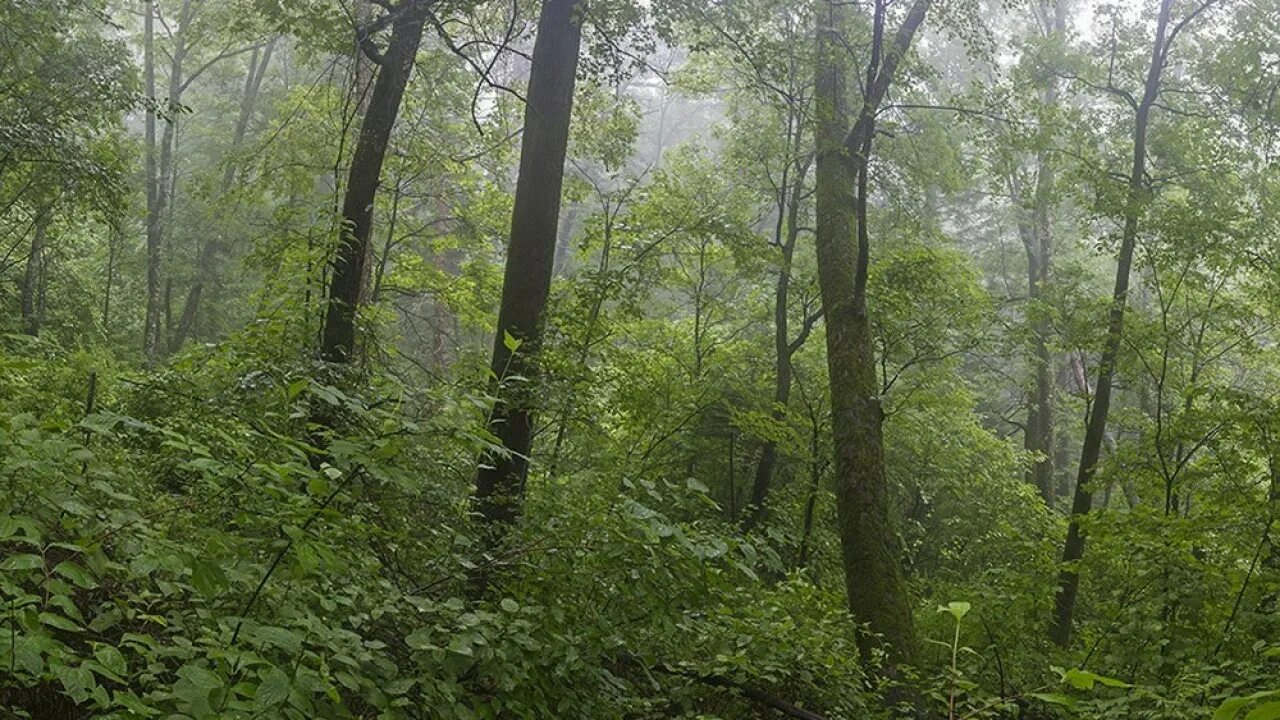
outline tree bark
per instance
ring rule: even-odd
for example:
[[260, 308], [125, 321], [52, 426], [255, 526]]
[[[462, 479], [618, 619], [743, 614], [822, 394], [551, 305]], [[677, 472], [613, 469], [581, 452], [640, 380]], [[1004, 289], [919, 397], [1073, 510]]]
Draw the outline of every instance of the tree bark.
[[1073, 616], [1079, 588], [1079, 573], [1075, 565], [1083, 556], [1086, 541], [1079, 522], [1091, 510], [1093, 498], [1091, 485], [1105, 440], [1115, 369], [1123, 338], [1123, 328], [1132, 263], [1142, 206], [1150, 192], [1146, 173], [1146, 144], [1150, 110], [1158, 98], [1162, 73], [1167, 60], [1166, 36], [1173, 0], [1161, 0], [1151, 58], [1142, 96], [1134, 105], [1135, 121], [1133, 133], [1132, 169], [1128, 181], [1128, 193], [1121, 244], [1106, 337], [1099, 365], [1097, 384], [1088, 419], [1073, 499], [1071, 520], [1063, 549], [1054, 613], [1049, 630], [1050, 639], [1063, 648], [1070, 643]]
[[861, 108], [852, 130], [847, 132], [849, 115], [846, 105], [845, 18], [847, 3], [829, 0], [820, 14], [817, 35], [817, 78], [815, 95], [817, 115], [817, 218], [816, 237], [819, 283], [825, 313], [828, 370], [833, 416], [834, 465], [838, 520], [847, 595], [852, 614], [883, 640], [865, 636], [858, 640], [865, 660], [878, 645], [887, 652], [892, 666], [911, 662], [917, 652], [911, 601], [901, 565], [901, 547], [890, 518], [890, 501], [883, 456], [882, 413], [866, 296], [869, 261], [868, 200], [868, 173], [877, 112], [901, 60], [908, 51], [931, 2], [915, 0], [887, 49], [884, 36], [886, 0], [875, 0], [871, 50]]
[[41, 210], [35, 221], [31, 245], [27, 259], [21, 291], [20, 307], [23, 332], [32, 336], [37, 336], [40, 330], [42, 318], [41, 285], [44, 274], [44, 263], [46, 232], [51, 219], [52, 210]]
[[156, 91], [154, 47], [154, 30], [155, 0], [147, 0], [144, 16], [144, 82], [148, 103], [145, 122], [145, 165], [147, 205], [146, 237], [147, 241], [146, 306], [144, 323], [143, 354], [148, 367], [154, 366], [159, 359], [161, 311], [161, 253], [159, 187], [156, 169]]
[[[1028, 282], [1029, 302], [1033, 318], [1030, 324], [1033, 341], [1034, 387], [1029, 403], [1024, 448], [1038, 456], [1027, 472], [1027, 480], [1037, 488], [1046, 504], [1051, 506], [1055, 499], [1053, 372], [1054, 360], [1049, 341], [1052, 330], [1051, 320], [1042, 308], [1035, 307], [1042, 301], [1045, 287], [1051, 278], [1053, 265], [1053, 241], [1052, 218], [1055, 169], [1048, 149], [1042, 149], [1036, 154], [1037, 180], [1034, 192], [1031, 225], [1023, 235], [1028, 261]], [[1066, 0], [1054, 0], [1051, 34], [1058, 37], [1065, 35], [1067, 15]], [[1058, 77], [1051, 76], [1041, 98], [1046, 107], [1057, 106], [1059, 93]]]
[[[397, 11], [387, 49], [379, 55], [372, 51], [373, 59], [379, 66], [351, 164], [343, 203], [339, 245], [333, 262], [319, 354], [324, 361], [349, 364], [354, 358], [356, 343], [356, 313], [363, 297], [368, 264], [372, 255], [372, 233], [374, 208], [386, 151], [421, 40], [428, 12], [426, 2], [408, 0], [412, 5]], [[368, 38], [362, 38], [362, 46], [372, 43]]]
[[[1054, 478], [1054, 431], [1053, 416], [1054, 360], [1049, 344], [1052, 327], [1050, 319], [1039, 305], [1052, 272], [1053, 252], [1052, 216], [1055, 169], [1048, 149], [1041, 149], [1036, 156], [1036, 183], [1031, 199], [1031, 218], [1019, 220], [1018, 227], [1028, 260], [1028, 323], [1032, 338], [1033, 387], [1028, 402], [1024, 448], [1037, 457], [1027, 471], [1026, 480], [1036, 487], [1045, 503], [1052, 506], [1056, 496]], [[1054, 0], [1052, 7], [1052, 25], [1048, 30], [1049, 34], [1061, 36], [1066, 30], [1066, 0]], [[1040, 100], [1047, 107], [1054, 107], [1058, 101], [1059, 89], [1057, 76], [1050, 76]], [[1022, 198], [1015, 181], [1016, 200], [1021, 202]]]
[[[170, 262], [172, 250], [165, 236], [166, 222], [172, 224], [174, 212], [173, 201], [176, 194], [177, 176], [174, 159], [178, 118], [181, 113], [181, 98], [186, 84], [184, 78], [184, 66], [186, 58], [190, 51], [188, 29], [193, 18], [195, 7], [191, 0], [184, 0], [178, 19], [178, 30], [174, 38], [174, 48], [170, 64], [167, 101], [168, 114], [160, 144], [158, 192], [154, 215], [148, 219], [149, 234], [154, 231], [157, 244]], [[167, 348], [172, 339], [174, 327], [171, 320], [173, 279], [170, 275], [165, 281], [163, 296], [163, 332], [157, 332], [157, 343]]]
[[[526, 387], [511, 387], [511, 378], [521, 377], [524, 386], [536, 375], [536, 356], [542, 340], [545, 308], [553, 272], [563, 177], [581, 36], [576, 0], [544, 0], [539, 18], [524, 120], [523, 140], [500, 307], [494, 342], [491, 370], [498, 396], [488, 428], [503, 446], [503, 451], [487, 453], [481, 460], [476, 477], [474, 506], [486, 528], [486, 541], [490, 548], [498, 544], [518, 515], [527, 474], [532, 437], [533, 392]], [[482, 592], [488, 581], [480, 577], [472, 590]]]
[[825, 462], [820, 458], [821, 426], [817, 417], [811, 408], [810, 416], [811, 424], [810, 448], [811, 454], [809, 470], [810, 474], [805, 505], [802, 517], [801, 538], [798, 551], [797, 569], [808, 569], [811, 555], [811, 540], [817, 501], [822, 476], [825, 469]]
[[110, 316], [112, 292], [115, 282], [117, 248], [123, 240], [122, 233], [119, 228], [118, 219], [110, 221], [108, 244], [108, 253], [102, 310], [102, 324], [104, 333], [110, 336]]

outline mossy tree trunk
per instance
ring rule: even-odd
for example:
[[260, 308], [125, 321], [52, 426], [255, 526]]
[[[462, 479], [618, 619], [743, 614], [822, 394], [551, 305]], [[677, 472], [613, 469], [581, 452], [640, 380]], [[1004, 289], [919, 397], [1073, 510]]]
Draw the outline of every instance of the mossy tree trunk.
[[847, 105], [848, 43], [842, 35], [847, 26], [847, 2], [829, 0], [819, 15], [817, 34], [816, 131], [817, 155], [816, 192], [817, 211], [816, 242], [820, 289], [825, 313], [828, 370], [833, 419], [834, 464], [839, 532], [849, 606], [854, 616], [880, 638], [863, 637], [860, 645], [865, 658], [880, 644], [893, 665], [913, 662], [916, 650], [911, 600], [901, 564], [901, 547], [890, 517], [890, 501], [883, 454], [882, 411], [866, 294], [869, 262], [868, 198], [870, 161], [878, 111], [903, 56], [907, 53], [931, 3], [927, 0], [914, 0], [894, 37], [885, 40], [886, 0], [875, 0], [871, 45], [861, 105], [851, 130]]

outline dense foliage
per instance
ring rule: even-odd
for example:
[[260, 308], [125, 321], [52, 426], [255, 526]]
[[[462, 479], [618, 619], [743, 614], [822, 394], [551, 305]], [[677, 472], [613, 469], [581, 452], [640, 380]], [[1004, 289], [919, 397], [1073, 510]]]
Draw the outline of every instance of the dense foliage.
[[[1280, 177], [1275, 157], [1280, 115], [1280, 4], [1272, 0], [793, 2], [778, 0], [528, 1], [0, 0], [0, 716], [31, 719], [506, 718], [1280, 718]], [[563, 175], [560, 209], [530, 206], [529, 174]], [[348, 349], [329, 348], [336, 308], [355, 317]], [[581, 33], [578, 61], [552, 83], [553, 56]], [[555, 105], [572, 109], [556, 163]], [[828, 360], [857, 349], [856, 383]], [[508, 434], [521, 417], [529, 420], [527, 453]], [[849, 474], [848, 457], [879, 463], [879, 473]], [[867, 313], [831, 291], [847, 278]], [[849, 559], [887, 557], [899, 576]], [[545, 297], [511, 288], [546, 276]], [[541, 306], [530, 325], [506, 319]]]

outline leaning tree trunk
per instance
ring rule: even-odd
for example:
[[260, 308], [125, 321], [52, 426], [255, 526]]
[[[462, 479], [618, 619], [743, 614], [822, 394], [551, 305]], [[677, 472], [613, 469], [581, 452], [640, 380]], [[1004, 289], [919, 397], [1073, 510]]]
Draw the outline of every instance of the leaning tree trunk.
[[[525, 113], [522, 149], [491, 368], [498, 396], [488, 428], [502, 445], [502, 451], [485, 454], [477, 470], [474, 503], [481, 520], [486, 526], [486, 542], [491, 549], [498, 544], [518, 515], [525, 483], [532, 440], [533, 392], [527, 387], [512, 387], [512, 378], [521, 377], [524, 384], [536, 375], [535, 359], [542, 340], [545, 308], [553, 272], [563, 177], [581, 36], [576, 0], [544, 0], [539, 18]], [[487, 581], [478, 577], [473, 592], [483, 592]]]
[[860, 637], [860, 647], [866, 659], [878, 645], [887, 652], [892, 666], [912, 662], [916, 649], [911, 600], [901, 565], [901, 548], [890, 518], [890, 501], [883, 454], [882, 413], [866, 296], [869, 260], [868, 203], [868, 173], [877, 112], [901, 60], [908, 51], [928, 9], [930, 0], [915, 0], [888, 48], [884, 41], [885, 0], [876, 0], [871, 51], [860, 112], [852, 130], [847, 132], [849, 116], [846, 106], [845, 27], [846, 3], [829, 0], [819, 19], [817, 38], [818, 72], [815, 91], [817, 121], [816, 237], [819, 283], [825, 313], [828, 370], [833, 419], [834, 464], [839, 531], [848, 600], [851, 612], [883, 640]]
[[363, 296], [368, 264], [372, 254], [372, 234], [374, 207], [386, 151], [421, 40], [427, 16], [427, 3], [414, 0], [406, 0], [412, 4], [397, 9], [386, 53], [378, 53], [367, 38], [362, 38], [362, 46], [379, 67], [362, 123], [349, 174], [343, 203], [339, 245], [333, 262], [320, 348], [320, 358], [332, 363], [347, 363], [353, 361], [356, 344], [356, 314]]
[[1086, 540], [1079, 522], [1091, 510], [1093, 497], [1091, 485], [1105, 440], [1115, 369], [1123, 339], [1123, 328], [1132, 262], [1142, 205], [1150, 192], [1146, 174], [1146, 142], [1150, 110], [1158, 98], [1162, 73], [1167, 60], [1166, 34], [1173, 0], [1161, 0], [1151, 59], [1142, 97], [1135, 104], [1132, 167], [1128, 182], [1128, 193], [1121, 244], [1106, 337], [1100, 361], [1096, 388], [1086, 428], [1072, 506], [1072, 517], [1063, 549], [1054, 613], [1049, 630], [1050, 639], [1064, 648], [1070, 642], [1073, 615], [1079, 588], [1079, 572], [1075, 566], [1083, 555]]

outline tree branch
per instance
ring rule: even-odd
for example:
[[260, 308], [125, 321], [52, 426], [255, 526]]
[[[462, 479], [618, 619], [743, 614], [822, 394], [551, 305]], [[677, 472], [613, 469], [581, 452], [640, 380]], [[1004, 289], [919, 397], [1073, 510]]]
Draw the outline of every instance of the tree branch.
[[264, 47], [268, 43], [264, 42], [241, 47], [233, 50], [229, 48], [225, 49], [202, 65], [189, 75], [180, 85], [180, 91], [185, 91], [190, 85], [193, 82], [214, 65], [223, 60], [254, 50]]

